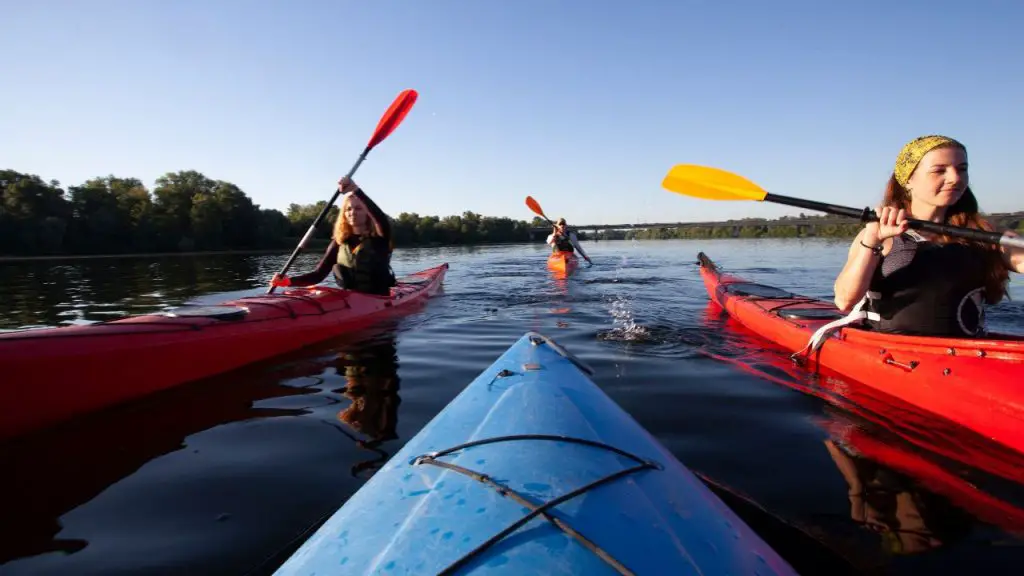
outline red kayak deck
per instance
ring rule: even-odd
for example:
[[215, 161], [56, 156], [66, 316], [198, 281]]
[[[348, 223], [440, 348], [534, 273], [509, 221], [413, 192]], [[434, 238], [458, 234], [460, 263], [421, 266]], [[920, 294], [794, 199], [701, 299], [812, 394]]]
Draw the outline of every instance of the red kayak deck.
[[448, 267], [447, 263], [401, 278], [387, 298], [323, 286], [288, 289], [274, 294], [240, 298], [211, 306], [185, 306], [168, 312], [138, 316], [87, 325], [22, 331], [0, 334], [0, 440], [49, 426], [62, 421], [187, 382], [214, 375], [334, 337], [344, 332], [368, 326], [386, 317], [399, 314], [438, 292]]
[[[1024, 337], [1000, 334], [984, 339], [968, 339], [893, 335], [846, 326], [834, 331], [817, 351], [797, 356], [810, 367], [823, 366], [953, 422], [1019, 452], [1024, 452]], [[704, 253], [698, 255], [701, 275], [710, 298], [747, 329], [793, 352], [804, 350], [817, 328], [844, 315], [831, 303], [806, 297], [723, 273]]]
[[548, 258], [548, 269], [554, 272], [564, 274], [570, 274], [577, 268], [579, 261], [578, 257], [572, 252], [552, 252]]

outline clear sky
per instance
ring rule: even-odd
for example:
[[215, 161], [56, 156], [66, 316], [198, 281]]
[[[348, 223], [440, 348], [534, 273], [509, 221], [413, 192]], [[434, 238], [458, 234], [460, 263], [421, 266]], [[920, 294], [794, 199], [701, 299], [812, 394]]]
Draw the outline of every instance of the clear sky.
[[150, 186], [164, 172], [191, 169], [240, 185], [261, 207], [281, 208], [328, 198], [337, 179], [351, 167], [385, 109], [402, 89], [415, 88], [421, 96], [398, 131], [371, 153], [355, 178], [391, 216], [405, 211], [444, 216], [470, 210], [487, 215], [531, 219], [523, 198], [533, 194], [551, 218], [563, 215], [576, 224], [707, 220], [797, 213], [794, 209], [744, 202], [710, 202], [664, 192], [659, 182], [674, 163], [710, 164], [746, 175], [770, 191], [860, 207], [877, 203], [899, 148], [916, 135], [944, 132], [968, 145], [973, 186], [986, 212], [1024, 210], [1019, 156], [1024, 136], [1024, 1], [934, 1], [594, 0], [0, 0], [0, 73], [0, 166], [75, 185], [97, 175], [135, 176]]

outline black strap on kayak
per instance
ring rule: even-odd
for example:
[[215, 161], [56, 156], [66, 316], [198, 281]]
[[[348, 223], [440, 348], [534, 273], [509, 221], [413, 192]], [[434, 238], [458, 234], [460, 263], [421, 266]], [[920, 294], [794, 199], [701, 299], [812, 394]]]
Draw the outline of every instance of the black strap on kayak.
[[[511, 534], [537, 516], [543, 517], [606, 562], [621, 574], [633, 576], [634, 573], [604, 550], [567, 523], [548, 512], [551, 508], [602, 485], [645, 469], [662, 470], [661, 465], [612, 446], [596, 441], [560, 435], [524, 434], [481, 439], [415, 458], [412, 465], [430, 464], [466, 475], [494, 489], [500, 494], [531, 510], [528, 514], [493, 536], [442, 570], [439, 575], [452, 574], [487, 549]], [[540, 505], [535, 504], [519, 493], [497, 482], [488, 475], [437, 459], [453, 452], [480, 445], [518, 440], [536, 440], [566, 442], [586, 445], [607, 450], [636, 462], [636, 465], [610, 474], [544, 503]]]

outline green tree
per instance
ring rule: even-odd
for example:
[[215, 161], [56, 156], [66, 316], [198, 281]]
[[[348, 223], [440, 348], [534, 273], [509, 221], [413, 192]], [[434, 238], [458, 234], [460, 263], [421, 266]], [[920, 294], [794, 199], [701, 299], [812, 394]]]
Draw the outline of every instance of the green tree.
[[67, 229], [71, 214], [70, 207], [64, 196], [64, 192], [57, 181], [44, 182], [39, 176], [21, 173], [11, 170], [2, 170], [0, 174], [0, 192], [2, 199], [0, 208], [0, 251], [14, 254], [57, 253], [63, 249]]
[[106, 177], [90, 179], [81, 185], [69, 188], [72, 219], [70, 234], [74, 246], [68, 248], [72, 252], [112, 252], [131, 245], [145, 245], [149, 243], [148, 225], [152, 204], [149, 193], [140, 180], [133, 178], [119, 178], [111, 175]]

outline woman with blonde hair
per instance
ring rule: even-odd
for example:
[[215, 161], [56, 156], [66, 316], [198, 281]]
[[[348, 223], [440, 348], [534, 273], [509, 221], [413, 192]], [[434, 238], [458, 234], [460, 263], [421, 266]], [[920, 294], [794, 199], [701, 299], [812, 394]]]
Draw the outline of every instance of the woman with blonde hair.
[[392, 247], [392, 232], [389, 218], [351, 179], [344, 177], [339, 182], [339, 190], [344, 194], [340, 211], [335, 223], [330, 244], [315, 269], [307, 273], [291, 277], [275, 275], [270, 283], [274, 286], [310, 286], [323, 281], [332, 270], [339, 286], [345, 289], [371, 294], [388, 296], [396, 281], [390, 266]]

